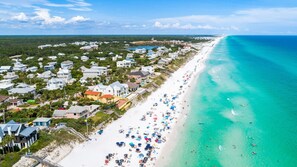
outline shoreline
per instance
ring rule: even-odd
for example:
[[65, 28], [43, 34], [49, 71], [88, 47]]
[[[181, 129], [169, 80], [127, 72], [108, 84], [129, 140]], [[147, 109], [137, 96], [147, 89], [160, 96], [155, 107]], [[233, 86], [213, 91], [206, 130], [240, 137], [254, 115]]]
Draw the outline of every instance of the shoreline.
[[[189, 104], [189, 99], [188, 95], [193, 88], [195, 82], [205, 67], [205, 61], [215, 46], [223, 37], [218, 37], [213, 41], [202, 44], [204, 45], [200, 51], [189, 61], [170, 76], [161, 87], [154, 92], [143, 102], [128, 110], [124, 116], [110, 124], [105, 128], [102, 135], [94, 134], [90, 136], [91, 140], [75, 146], [71, 153], [58, 163], [64, 167], [76, 165], [74, 166], [106, 166], [105, 163], [109, 166], [114, 166], [116, 165], [115, 161], [123, 158], [126, 153], [127, 155], [123, 166], [135, 166], [139, 165], [140, 155], [144, 156], [148, 150], [143, 148], [148, 144], [152, 145], [154, 149], [151, 153], [150, 159], [147, 161], [146, 166], [156, 166], [155, 163], [159, 163], [160, 155], [165, 156], [168, 151], [164, 152], [174, 141], [170, 141], [174, 136], [180, 124], [187, 119], [183, 115], [191, 110], [182, 102], [186, 99]], [[158, 138], [151, 137], [152, 141], [148, 142], [143, 138], [157, 133]], [[121, 147], [116, 145], [116, 142], [124, 142], [125, 146]], [[113, 154], [112, 158], [106, 162], [106, 155]], [[138, 137], [138, 139], [127, 137], [128, 134]], [[128, 145], [133, 143], [133, 148]], [[140, 119], [145, 118], [144, 121]]]
[[[184, 125], [187, 119], [188, 115], [191, 111], [191, 105], [190, 105], [193, 94], [192, 93], [194, 90], [196, 85], [197, 85], [199, 77], [206, 67], [205, 62], [209, 57], [209, 56], [215, 47], [223, 37], [218, 37], [216, 42], [215, 42], [213, 47], [209, 50], [208, 49], [206, 55], [203, 59], [200, 65], [201, 65], [201, 69], [196, 73], [191, 82], [189, 85], [190, 87], [186, 91], [183, 98], [185, 103], [183, 105], [184, 111], [182, 112], [180, 117], [177, 123], [175, 124], [174, 129], [168, 137], [171, 139], [176, 139], [176, 141], [181, 137], [179, 133], [184, 130]], [[169, 140], [164, 146], [156, 162], [156, 166], [166, 166], [170, 160], [170, 156], [177, 145], [177, 142], [176, 142], [172, 140]]]

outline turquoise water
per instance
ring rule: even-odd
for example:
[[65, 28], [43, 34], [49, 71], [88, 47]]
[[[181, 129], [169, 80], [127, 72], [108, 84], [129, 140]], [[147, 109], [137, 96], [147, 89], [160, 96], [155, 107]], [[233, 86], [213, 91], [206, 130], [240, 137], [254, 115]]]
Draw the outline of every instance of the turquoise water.
[[216, 47], [206, 63], [205, 71], [201, 74], [191, 99], [191, 111], [185, 124], [177, 143], [175, 150], [170, 156], [170, 160], [166, 166], [175, 167], [185, 166], [202, 167], [214, 166], [237, 167], [293, 167], [297, 166], [297, 36], [230, 36], [223, 39]]

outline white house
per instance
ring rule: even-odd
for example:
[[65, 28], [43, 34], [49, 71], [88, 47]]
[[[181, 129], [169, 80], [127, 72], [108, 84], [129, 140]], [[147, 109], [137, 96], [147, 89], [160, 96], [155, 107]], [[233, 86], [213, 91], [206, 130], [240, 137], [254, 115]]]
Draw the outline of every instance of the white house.
[[63, 61], [61, 64], [61, 68], [66, 69], [71, 69], [73, 66], [73, 62], [68, 60], [67, 61]]
[[61, 67], [57, 73], [57, 77], [64, 80], [66, 83], [70, 82], [72, 79], [71, 71], [67, 69], [62, 69]]
[[35, 66], [33, 66], [28, 68], [27, 67], [26, 72], [35, 72], [39, 69]]
[[132, 59], [133, 57], [133, 53], [128, 53], [126, 57], [128, 59]]
[[89, 60], [89, 57], [85, 56], [81, 56], [81, 60], [84, 62]]
[[81, 66], [81, 69], [83, 73], [83, 77], [86, 78], [94, 78], [98, 77], [102, 75], [105, 75], [106, 77], [107, 73], [107, 67], [97, 66], [92, 66], [91, 68], [87, 68], [83, 66], [82, 68]]
[[135, 63], [136, 62], [132, 59], [129, 60], [117, 61], [117, 67], [122, 68], [128, 68], [134, 65]]
[[169, 53], [168, 56], [172, 59], [174, 60], [175, 59], [179, 56], [178, 53], [179, 52], [175, 52], [173, 53]]
[[55, 78], [51, 78], [47, 83], [47, 85], [45, 89], [50, 90], [52, 90], [63, 89], [63, 88], [66, 84], [64, 80], [65, 79]]
[[4, 76], [3, 77], [4, 79], [9, 80], [14, 80], [19, 78], [19, 76], [14, 73], [16, 72], [9, 72]]
[[154, 67], [152, 66], [142, 66], [141, 69], [141, 71], [149, 72], [151, 74], [155, 73], [154, 72]]
[[0, 73], [12, 71], [12, 67], [10, 66], [1, 66], [0, 69]]
[[112, 57], [112, 61], [116, 61], [118, 59], [122, 59], [122, 56], [116, 55]]
[[57, 56], [48, 56], [48, 58], [52, 60], [56, 60], [57, 58]]
[[14, 84], [10, 82], [12, 81], [10, 80], [0, 80], [0, 89], [4, 89], [8, 90], [12, 88], [13, 88]]
[[50, 71], [46, 71], [41, 74], [37, 74], [37, 78], [40, 78], [46, 80], [50, 79], [53, 75], [54, 77], [54, 74]]
[[101, 92], [103, 94], [101, 95], [109, 94], [115, 96], [121, 97], [125, 97], [129, 94], [128, 93], [129, 88], [127, 84], [121, 84], [121, 83], [117, 81], [118, 82], [115, 82], [107, 86], [106, 86], [102, 84], [96, 85], [93, 89], [93, 91], [97, 92]]
[[9, 90], [8, 89], [8, 94], [10, 95], [14, 94], [18, 94], [22, 95], [27, 94], [34, 94], [35, 96], [36, 89], [32, 86], [30, 86], [24, 83], [21, 83], [16, 86], [16, 87]]
[[26, 65], [25, 65], [18, 61], [17, 60], [14, 64], [13, 71], [20, 71], [24, 72], [26, 69]]

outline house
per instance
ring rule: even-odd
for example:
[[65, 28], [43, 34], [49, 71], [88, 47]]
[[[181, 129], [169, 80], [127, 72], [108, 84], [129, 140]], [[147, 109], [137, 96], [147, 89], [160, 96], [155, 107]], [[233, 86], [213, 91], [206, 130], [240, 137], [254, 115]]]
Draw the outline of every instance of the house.
[[99, 59], [101, 61], [105, 61], [106, 59], [106, 57], [98, 57], [100, 58], [96, 58]]
[[107, 94], [120, 97], [124, 97], [128, 95], [128, 89], [129, 89], [127, 84], [121, 84], [121, 83], [117, 81], [107, 86], [101, 84], [97, 85], [93, 88], [93, 91], [97, 92], [101, 92], [103, 96]]
[[128, 53], [126, 57], [126, 59], [133, 59], [133, 53]]
[[112, 57], [112, 61], [116, 61], [118, 59], [122, 59], [122, 56], [116, 55]]
[[152, 66], [142, 66], [141, 69], [141, 71], [147, 72], [151, 74], [154, 74], [154, 67]]
[[33, 122], [34, 127], [37, 127], [42, 129], [43, 128], [48, 128], [50, 126], [51, 122], [51, 118], [46, 118], [40, 117], [42, 118], [36, 118]]
[[63, 53], [58, 53], [58, 56], [65, 56], [67, 54]]
[[35, 77], [35, 74], [29, 74], [28, 73], [27, 78], [31, 79]]
[[67, 61], [63, 61], [61, 64], [61, 68], [66, 69], [71, 69], [73, 66], [73, 62], [68, 60]]
[[130, 92], [132, 92], [136, 91], [139, 87], [140, 85], [136, 83], [130, 82], [125, 83], [127, 84]]
[[10, 66], [0, 66], [0, 73], [7, 72], [11, 72], [12, 71], [12, 67]]
[[115, 102], [118, 101], [116, 100], [120, 98], [113, 97], [115, 96], [108, 94], [104, 94], [106, 95], [101, 96], [99, 99], [100, 102], [106, 104], [113, 103], [111, 102]]
[[0, 95], [0, 105], [2, 105], [4, 103], [9, 102], [9, 96], [6, 96]]
[[55, 69], [55, 66], [53, 64], [49, 64], [44, 66], [44, 71], [50, 71]]
[[43, 61], [43, 58], [38, 58], [39, 63], [41, 61]]
[[159, 65], [168, 65], [172, 60], [173, 59], [167, 58], [161, 58], [158, 62]]
[[41, 74], [37, 74], [37, 78], [39, 78], [43, 79], [47, 81], [48, 80], [53, 76], [56, 76], [50, 71], [46, 71]]
[[88, 90], [84, 93], [85, 97], [87, 97], [89, 99], [95, 100], [99, 100], [101, 93], [100, 92], [90, 91], [92, 90]]
[[8, 94], [10, 95], [17, 94], [21, 95], [28, 94], [34, 94], [35, 96], [36, 90], [35, 88], [24, 83], [21, 83], [17, 85], [16, 88], [11, 88], [13, 89], [8, 90]]
[[118, 109], [123, 110], [127, 110], [131, 104], [131, 102], [127, 99], [121, 99], [119, 100], [118, 100], [116, 105]]
[[86, 107], [82, 106], [71, 106], [67, 111], [65, 117], [68, 118], [78, 119], [79, 118], [87, 118], [89, 113], [88, 109]]
[[13, 71], [22, 71], [22, 72], [26, 71], [26, 67], [27, 69], [26, 65], [25, 65], [18, 61], [17, 60], [14, 64]]
[[7, 72], [7, 74], [2, 77], [7, 80], [11, 80], [11, 81], [19, 78], [19, 76], [14, 73], [16, 72]]
[[0, 80], [0, 89], [4, 89], [8, 90], [12, 88], [13, 88], [14, 84], [10, 82], [12, 81], [10, 80]]
[[72, 78], [71, 71], [66, 68], [64, 69], [65, 68], [61, 68], [57, 73], [57, 78], [62, 79], [67, 83], [71, 82]]
[[172, 59], [174, 60], [179, 56], [177, 52], [173, 52], [175, 53], [169, 53], [168, 56]]
[[146, 53], [146, 49], [144, 48], [140, 49], [137, 49], [133, 52], [138, 54], [142, 54]]
[[35, 58], [32, 56], [28, 57], [24, 60], [31, 60]]
[[27, 67], [26, 72], [35, 72], [39, 69], [35, 66], [33, 66], [28, 68]]
[[141, 86], [145, 85], [148, 81], [148, 77], [150, 74], [149, 72], [143, 71], [135, 71], [130, 73], [129, 72], [128, 77], [130, 80], [133, 79], [137, 82], [136, 83], [140, 84]]
[[23, 99], [10, 99], [9, 101], [11, 106], [19, 106], [24, 104]]
[[51, 78], [47, 83], [47, 85], [45, 89], [50, 90], [52, 90], [63, 89], [63, 88], [66, 84], [64, 80], [65, 79], [55, 78]]
[[48, 58], [52, 60], [56, 60], [57, 58], [57, 56], [48, 56]]
[[130, 60], [117, 61], [117, 67], [122, 68], [129, 68], [135, 64], [137, 63], [132, 59], [128, 59]]
[[89, 60], [89, 57], [85, 56], [82, 56], [81, 59], [84, 63], [85, 62]]
[[56, 119], [66, 118], [66, 114], [67, 110], [54, 110], [54, 112], [52, 116], [55, 120]]
[[[13, 120], [12, 120], [5, 124], [0, 124], [0, 142], [2, 142], [4, 137], [8, 135], [12, 136], [14, 137], [12, 142], [10, 143], [11, 145], [7, 145], [4, 147], [12, 147], [16, 146], [20, 149], [27, 148], [31, 146], [38, 138], [37, 132], [37, 128], [35, 127], [28, 127], [23, 124], [14, 122]], [[3, 146], [0, 148], [3, 149]]]
[[98, 49], [98, 45], [93, 44], [95, 45], [84, 46], [79, 49], [87, 51], [92, 51]]
[[95, 66], [91, 66], [91, 68], [87, 68], [83, 66], [82, 68], [81, 66], [81, 68], [83, 75], [84, 78], [94, 78], [104, 75], [106, 76], [107, 74], [107, 67]]

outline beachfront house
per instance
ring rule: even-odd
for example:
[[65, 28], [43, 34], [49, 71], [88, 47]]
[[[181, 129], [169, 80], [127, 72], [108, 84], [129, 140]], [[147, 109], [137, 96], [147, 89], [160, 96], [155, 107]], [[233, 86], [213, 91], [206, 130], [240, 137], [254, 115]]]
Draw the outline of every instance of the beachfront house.
[[7, 72], [7, 74], [2, 77], [7, 80], [11, 80], [11, 81], [19, 78], [19, 76], [14, 73], [16, 72]]
[[161, 58], [158, 62], [159, 65], [169, 65], [167, 64], [171, 63], [172, 59], [170, 58]]
[[17, 60], [14, 64], [13, 69], [13, 71], [22, 71], [22, 72], [26, 71], [27, 66], [18, 61]]
[[139, 87], [140, 85], [136, 83], [130, 82], [125, 83], [127, 84], [130, 92], [132, 92], [136, 91]]
[[151, 74], [154, 74], [154, 67], [152, 66], [142, 66], [141, 69], [141, 71], [147, 72]]
[[107, 75], [107, 71], [108, 71], [107, 67], [95, 66], [91, 66], [91, 68], [87, 68], [83, 66], [82, 68], [81, 66], [81, 70], [83, 74], [83, 78], [94, 78], [104, 75], [106, 76]]
[[3, 89], [8, 90], [13, 88], [14, 84], [15, 83], [11, 83], [11, 80], [0, 80], [0, 90]]
[[63, 61], [61, 64], [61, 68], [66, 69], [71, 69], [73, 66], [73, 62], [68, 60], [67, 61]]
[[92, 91], [99, 92], [103, 93], [101, 94], [104, 95], [108, 94], [111, 95], [121, 97], [125, 97], [129, 94], [128, 93], [129, 88], [127, 84], [121, 84], [121, 83], [117, 81], [107, 86], [103, 85], [104, 84], [99, 84], [94, 87]]
[[67, 111], [65, 117], [68, 118], [76, 119], [83, 118], [87, 118], [89, 113], [88, 109], [86, 107], [82, 106], [71, 106]]
[[63, 88], [66, 84], [64, 80], [65, 79], [55, 78], [51, 78], [47, 83], [47, 85], [45, 89], [50, 90], [54, 90], [63, 89]]
[[9, 72], [11, 72], [13, 68], [10, 66], [0, 66], [0, 73]]
[[50, 126], [51, 122], [52, 119], [50, 118], [46, 118], [40, 117], [42, 118], [36, 118], [33, 122], [34, 127], [41, 128], [39, 129], [48, 128]]
[[36, 89], [32, 86], [30, 86], [24, 83], [19, 83], [16, 87], [9, 90], [8, 89], [8, 94], [10, 95], [17, 94], [19, 95], [32, 94], [35, 96], [36, 92]]
[[37, 128], [35, 127], [30, 127], [26, 126], [23, 124], [14, 122], [13, 120], [12, 120], [5, 124], [0, 124], [0, 143], [2, 143], [5, 136], [13, 136], [12, 141], [3, 146], [2, 144], [0, 148], [1, 149], [3, 149], [3, 147], [11, 147], [9, 148], [16, 146], [20, 149], [27, 148], [31, 146], [38, 138], [37, 132]]
[[72, 78], [71, 71], [66, 68], [64, 69], [65, 68], [61, 68], [57, 73], [57, 78], [62, 79], [67, 83], [71, 82]]
[[134, 79], [136, 83], [140, 84], [142, 86], [149, 82], [148, 78], [150, 74], [149, 72], [143, 71], [135, 71], [133, 72], [132, 72], [128, 74], [128, 79], [129, 77], [130, 81], [133, 79]]
[[136, 64], [136, 62], [132, 59], [127, 60], [117, 61], [117, 67], [122, 68], [129, 68]]

